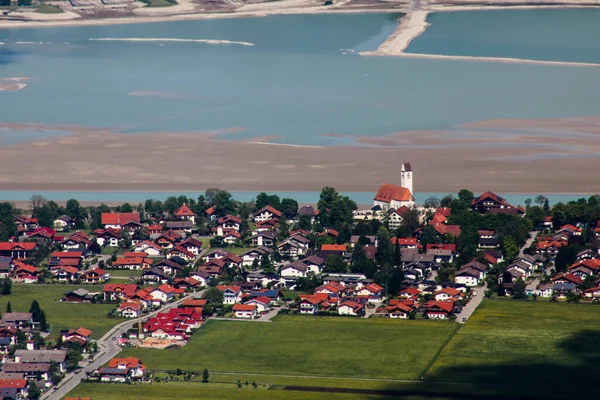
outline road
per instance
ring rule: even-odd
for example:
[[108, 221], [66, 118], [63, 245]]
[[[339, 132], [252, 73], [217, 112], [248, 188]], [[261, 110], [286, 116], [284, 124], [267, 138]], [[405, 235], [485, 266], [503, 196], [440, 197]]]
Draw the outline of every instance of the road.
[[113, 327], [110, 331], [97, 341], [99, 351], [94, 360], [77, 373], [68, 373], [58, 386], [56, 390], [52, 389], [41, 397], [45, 400], [60, 400], [70, 391], [77, 386], [86, 375], [86, 373], [95, 371], [118, 354], [121, 350], [117, 343], [120, 336], [128, 330], [131, 326], [139, 321], [144, 321], [154, 316], [160, 312], [164, 312], [171, 308], [176, 307], [187, 298], [199, 298], [203, 296], [204, 291], [191, 294], [183, 297], [175, 302], [167, 304], [158, 310], [139, 318], [131, 319], [123, 322]]
[[274, 307], [268, 312], [260, 316], [259, 318], [255, 319], [232, 318], [216, 317], [210, 318], [213, 320], [236, 321], [249, 322], [272, 322], [271, 319], [278, 314], [281, 309], [288, 308], [285, 305], [281, 307]]
[[524, 245], [520, 250], [519, 252], [519, 256], [523, 256], [524, 254], [524, 250], [525, 250], [531, 246], [535, 240], [539, 232], [540, 231], [531, 231], [530, 234], [530, 236], [526, 241]]
[[456, 318], [456, 322], [462, 323], [466, 322], [480, 304], [484, 297], [484, 294], [487, 289], [487, 283], [482, 286], [473, 287], [472, 290], [476, 292], [476, 294], [472, 296], [470, 300], [463, 308]]

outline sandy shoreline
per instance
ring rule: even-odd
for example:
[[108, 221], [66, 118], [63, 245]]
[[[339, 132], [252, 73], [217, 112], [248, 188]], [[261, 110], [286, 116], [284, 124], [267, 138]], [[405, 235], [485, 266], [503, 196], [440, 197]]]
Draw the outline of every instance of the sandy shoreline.
[[[416, 131], [400, 132], [384, 137], [348, 136], [362, 146], [304, 147], [265, 144], [255, 138], [237, 141], [202, 133], [156, 132], [123, 134], [109, 130], [72, 126], [44, 126], [33, 124], [0, 124], [0, 129], [47, 129], [67, 131], [69, 135], [52, 137], [0, 147], [0, 191], [142, 191], [201, 192], [210, 187], [218, 187], [233, 191], [318, 191], [324, 186], [335, 186], [339, 191], [373, 192], [382, 182], [399, 182], [398, 169], [402, 161], [410, 161], [415, 171], [415, 191], [420, 192], [455, 192], [466, 186], [475, 191], [493, 190], [505, 193], [594, 193], [598, 191], [596, 166], [600, 164], [600, 117], [535, 121], [521, 120], [481, 121], [449, 131]], [[31, 160], [25, 169], [22, 163], [24, 159]], [[550, 123], [554, 129], [542, 129]], [[61, 154], [58, 168], [56, 154]]]
[[[180, 0], [178, 5], [170, 7], [151, 8], [135, 6], [126, 16], [121, 16], [117, 13], [101, 18], [90, 18], [88, 14], [79, 14], [70, 10], [56, 14], [44, 14], [32, 12], [11, 14], [11, 18], [0, 18], [0, 29], [7, 28], [84, 26], [127, 24], [212, 19], [262, 17], [272, 15], [346, 13], [404, 13], [414, 11], [411, 0], [401, 0], [397, 2], [376, 2], [345, 0], [336, 1], [330, 6], [323, 6], [323, 0], [284, 0], [250, 4], [232, 3], [242, 5], [236, 8], [207, 10], [205, 5], [188, 0]], [[564, 1], [545, 0], [537, 5], [535, 1], [505, 0], [498, 2], [490, 1], [484, 4], [476, 0], [457, 0], [450, 2], [429, 1], [425, 0], [420, 2], [423, 9], [429, 12], [468, 11], [479, 10], [565, 8], [587, 8], [600, 7], [600, 0], [593, 0], [582, 3], [576, 0]], [[111, 10], [101, 9], [98, 11], [107, 12]]]

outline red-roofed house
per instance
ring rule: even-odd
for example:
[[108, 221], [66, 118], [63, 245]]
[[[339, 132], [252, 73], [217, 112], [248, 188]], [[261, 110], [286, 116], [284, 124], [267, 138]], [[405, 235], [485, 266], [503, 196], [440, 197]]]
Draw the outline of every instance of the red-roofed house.
[[140, 302], [129, 301], [125, 301], [120, 304], [117, 310], [118, 315], [122, 316], [124, 318], [136, 318], [140, 316], [142, 310], [142, 306]]
[[125, 257], [121, 256], [116, 259], [112, 264], [112, 268], [124, 269], [137, 270], [151, 267], [152, 260], [148, 258], [141, 257]]
[[455, 289], [448, 287], [440, 290], [434, 293], [434, 297], [436, 301], [440, 301], [457, 300], [462, 296], [461, 292]]
[[140, 216], [138, 212], [124, 213], [109, 212], [111, 213], [101, 213], [101, 222], [105, 228], [122, 229], [124, 225], [133, 222], [140, 224]]
[[142, 380], [145, 376], [145, 368], [139, 359], [132, 357], [126, 358], [114, 358], [109, 361], [108, 366], [100, 369], [100, 382], [128, 382], [132, 380]]
[[254, 319], [257, 315], [257, 306], [254, 304], [238, 304], [233, 304], [233, 310], [235, 318], [250, 319]]
[[37, 246], [37, 244], [33, 242], [0, 242], [0, 256], [10, 256], [15, 259], [27, 258], [31, 251], [33, 251]]
[[184, 220], [191, 221], [195, 225], [195, 221], [196, 215], [185, 203], [175, 211], [174, 214], [175, 217], [180, 220]]
[[391, 239], [390, 237], [391, 244], [395, 246], [397, 244], [401, 249], [405, 248], [409, 248], [413, 249], [417, 248], [418, 244], [417, 239], [415, 238], [400, 238], [392, 237]]
[[278, 210], [269, 205], [260, 209], [253, 214], [254, 221], [258, 223], [272, 219], [277, 220], [281, 217], [282, 213]]
[[402, 299], [418, 299], [418, 297], [421, 293], [422, 292], [418, 289], [413, 287], [409, 287], [405, 289], [404, 289], [399, 292], [399, 297]]
[[246, 304], [255, 305], [258, 313], [263, 313], [267, 311], [271, 308], [271, 299], [268, 297], [264, 296], [260, 296], [250, 300], [245, 303]]
[[81, 280], [86, 283], [94, 284], [103, 282], [107, 280], [107, 275], [104, 270], [103, 270], [99, 268], [95, 268], [93, 269], [84, 271], [81, 275]]
[[569, 273], [559, 273], [554, 277], [550, 280], [554, 283], [571, 283], [577, 285], [582, 284], [584, 280], [580, 277]]
[[424, 317], [431, 319], [447, 319], [451, 317], [454, 306], [453, 302], [449, 301], [431, 301], [427, 303], [426, 302], [425, 306]]
[[492, 192], [488, 191], [477, 197], [472, 200], [472, 209], [478, 212], [483, 213], [487, 212], [493, 209], [503, 209], [507, 208], [510, 209], [515, 208], [510, 204], [503, 198], [499, 196]]
[[223, 292], [223, 304], [233, 304], [241, 302], [242, 298], [242, 292], [241, 287], [237, 286], [228, 285], [218, 285], [217, 288]]
[[358, 316], [364, 314], [364, 305], [352, 300], [349, 300], [342, 303], [338, 306], [338, 315], [347, 315]]
[[138, 285], [134, 284], [115, 283], [117, 284], [105, 284], [103, 288], [104, 300], [108, 300], [112, 301], [119, 300], [124, 300], [130, 298], [135, 294], [138, 289]]

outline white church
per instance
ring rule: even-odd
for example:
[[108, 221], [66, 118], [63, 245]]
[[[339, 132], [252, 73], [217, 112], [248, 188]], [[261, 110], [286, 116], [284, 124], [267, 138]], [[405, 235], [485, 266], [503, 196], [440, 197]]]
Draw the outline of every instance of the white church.
[[415, 205], [415, 199], [413, 195], [413, 173], [410, 163], [403, 163], [400, 172], [400, 186], [386, 183], [382, 184], [376, 194], [374, 200], [374, 208], [378, 206], [382, 211], [386, 212], [391, 209], [398, 209], [404, 206], [411, 208]]

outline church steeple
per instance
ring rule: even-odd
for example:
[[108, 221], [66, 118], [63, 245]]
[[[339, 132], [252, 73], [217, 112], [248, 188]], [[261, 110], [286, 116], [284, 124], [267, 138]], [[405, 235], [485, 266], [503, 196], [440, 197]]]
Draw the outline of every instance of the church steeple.
[[401, 186], [408, 189], [413, 196], [414, 196], [413, 187], [413, 177], [412, 168], [410, 163], [403, 163], [401, 169]]

